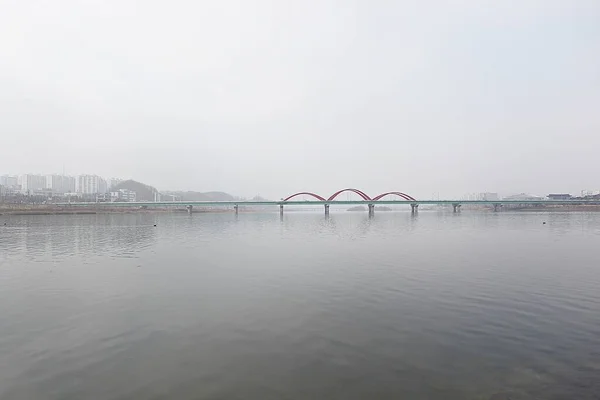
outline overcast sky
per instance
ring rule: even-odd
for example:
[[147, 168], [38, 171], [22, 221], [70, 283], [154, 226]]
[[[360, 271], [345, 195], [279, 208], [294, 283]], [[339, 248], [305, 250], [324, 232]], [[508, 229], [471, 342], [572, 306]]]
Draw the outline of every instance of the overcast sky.
[[0, 173], [93, 173], [108, 177], [132, 178], [162, 189], [221, 190], [237, 195], [279, 198], [293, 192], [308, 190], [327, 195], [342, 187], [355, 187], [372, 194], [396, 189], [420, 197], [455, 197], [470, 192], [530, 193], [571, 192], [600, 189], [600, 0], [431, 1], [316, 1], [74, 0], [0, 0]]

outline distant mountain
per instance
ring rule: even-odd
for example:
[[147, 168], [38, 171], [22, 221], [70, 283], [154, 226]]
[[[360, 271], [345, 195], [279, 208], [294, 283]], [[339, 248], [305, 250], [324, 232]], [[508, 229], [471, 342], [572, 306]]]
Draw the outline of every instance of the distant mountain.
[[158, 191], [157, 189], [151, 186], [132, 180], [126, 180], [111, 188], [110, 190], [114, 192], [120, 189], [125, 189], [133, 191], [136, 193], [136, 201], [155, 201], [155, 195]]
[[185, 201], [231, 201], [240, 200], [227, 193], [223, 192], [206, 192], [184, 191], [166, 191], [162, 193], [170, 196], [176, 196], [178, 200]]

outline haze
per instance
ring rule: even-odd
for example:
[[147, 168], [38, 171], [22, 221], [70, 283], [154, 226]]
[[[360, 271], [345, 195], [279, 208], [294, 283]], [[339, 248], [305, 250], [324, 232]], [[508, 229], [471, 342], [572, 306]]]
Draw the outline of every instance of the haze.
[[422, 198], [459, 196], [467, 192], [533, 193], [540, 194], [600, 189], [597, 162], [600, 134], [600, 2], [596, 1], [281, 1], [40, 1], [0, 0], [0, 173], [93, 173], [108, 177], [132, 178], [164, 190], [220, 190], [243, 196], [259, 195], [276, 199], [293, 192], [309, 190], [326, 195], [342, 187], [356, 187], [372, 194], [398, 189]]

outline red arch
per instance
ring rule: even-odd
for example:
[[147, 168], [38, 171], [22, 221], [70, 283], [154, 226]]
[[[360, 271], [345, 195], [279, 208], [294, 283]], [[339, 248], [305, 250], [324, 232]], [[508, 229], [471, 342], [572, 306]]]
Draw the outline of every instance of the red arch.
[[373, 200], [378, 200], [388, 195], [396, 195], [405, 199], [405, 200], [416, 201], [416, 199], [411, 196], [401, 192], [387, 192], [382, 194], [381, 194], [373, 198]]
[[287, 201], [297, 196], [304, 195], [308, 195], [313, 197], [321, 201], [326, 201], [326, 199], [316, 194], [308, 192], [298, 192], [300, 193], [296, 193], [284, 199], [283, 201]]
[[404, 193], [398, 192], [389, 192], [378, 195], [371, 200], [378, 200], [388, 195], [396, 195], [401, 197], [406, 200], [412, 201], [416, 201], [416, 199], [411, 196]]
[[371, 200], [371, 198], [363, 192], [359, 190], [350, 188], [340, 190], [335, 193], [328, 198], [327, 201], [331, 201], [335, 199], [338, 195], [344, 192], [349, 191], [357, 194], [365, 200]]

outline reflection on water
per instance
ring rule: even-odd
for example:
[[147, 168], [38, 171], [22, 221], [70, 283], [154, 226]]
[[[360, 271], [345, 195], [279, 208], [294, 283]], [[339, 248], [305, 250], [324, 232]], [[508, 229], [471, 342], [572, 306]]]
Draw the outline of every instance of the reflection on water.
[[155, 236], [155, 230], [151, 229], [157, 216], [147, 214], [108, 214], [102, 215], [58, 216], [54, 215], [44, 216], [20, 216], [4, 217], [8, 221], [1, 234], [3, 250], [9, 254], [26, 256], [32, 258], [54, 260], [79, 254], [103, 254], [117, 257], [132, 256], [144, 247], [151, 246]]
[[353, 399], [376, 398], [445, 399], [598, 399], [600, 392], [600, 278], [597, 246], [600, 241], [600, 215], [579, 213], [480, 213], [466, 210], [458, 214], [430, 212], [404, 213], [333, 213], [328, 218], [319, 213], [255, 214], [142, 214], [0, 217], [0, 268], [0, 399], [129, 399], [134, 398]]

